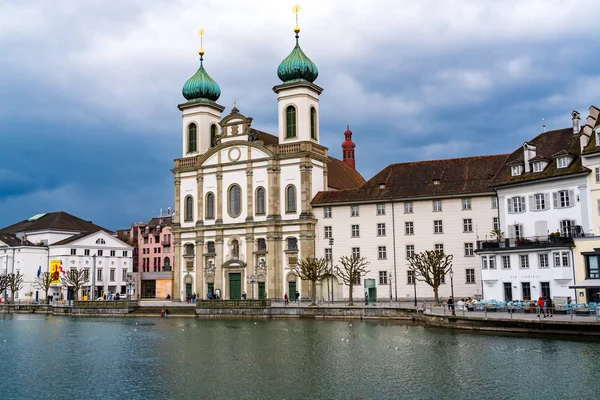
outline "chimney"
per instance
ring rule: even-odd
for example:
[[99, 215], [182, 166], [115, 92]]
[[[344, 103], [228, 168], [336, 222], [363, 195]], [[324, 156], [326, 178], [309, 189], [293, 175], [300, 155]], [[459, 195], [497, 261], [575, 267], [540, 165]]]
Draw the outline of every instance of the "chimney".
[[574, 110], [571, 115], [572, 116], [573, 130], [573, 134], [575, 135], [579, 134], [580, 130], [580, 115], [578, 111]]
[[342, 161], [354, 169], [355, 169], [355, 150], [356, 145], [352, 140], [352, 131], [349, 130], [349, 125], [347, 125], [347, 129], [344, 133], [345, 139], [342, 145], [343, 154]]

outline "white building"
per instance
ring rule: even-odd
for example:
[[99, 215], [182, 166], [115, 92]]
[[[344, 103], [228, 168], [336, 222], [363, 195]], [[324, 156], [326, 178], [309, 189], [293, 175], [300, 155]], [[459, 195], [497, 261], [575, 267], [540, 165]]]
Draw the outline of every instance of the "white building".
[[292, 296], [298, 289], [304, 298], [309, 292], [292, 270], [300, 258], [312, 257], [314, 253], [314, 228], [316, 221], [310, 203], [317, 191], [358, 187], [365, 181], [349, 164], [329, 156], [327, 149], [320, 144], [319, 115], [319, 97], [323, 89], [314, 84], [318, 74], [317, 68], [300, 49], [296, 31], [296, 46], [278, 68], [278, 76], [283, 83], [272, 88], [277, 95], [278, 133], [273, 135], [251, 128], [252, 119], [241, 114], [236, 106], [223, 118], [224, 107], [216, 103], [220, 95], [220, 88], [203, 68], [204, 51], [200, 50], [200, 68], [183, 86], [183, 95], [189, 101], [179, 105], [182, 115], [182, 158], [175, 160], [175, 193], [173, 298], [183, 299], [195, 292], [199, 299], [206, 299], [209, 293], [219, 291], [222, 299], [240, 299], [244, 292], [248, 298], [282, 298], [286, 292]]
[[[132, 272], [132, 247], [113, 236], [112, 232], [90, 222], [86, 221], [64, 212], [54, 212], [45, 214], [38, 214], [30, 218], [0, 230], [0, 273], [7, 274], [20, 272], [24, 277], [22, 289], [15, 293], [15, 300], [32, 301], [43, 299], [44, 294], [42, 290], [36, 287], [35, 282], [39, 272], [50, 272], [51, 262], [60, 263], [64, 272], [73, 268], [86, 270], [90, 280], [79, 295], [79, 297], [89, 294], [91, 287], [96, 287], [96, 296], [119, 293], [126, 295], [127, 274]], [[76, 298], [72, 288], [64, 287], [60, 284], [55, 284], [48, 293], [57, 299], [62, 298], [67, 300]], [[10, 289], [2, 297], [10, 297]]]
[[504, 234], [502, 238], [479, 243], [478, 253], [481, 257], [484, 298], [506, 301], [536, 299], [540, 296], [550, 296], [556, 300], [565, 300], [575, 293], [569, 286], [574, 284], [573, 237], [594, 234], [591, 222], [589, 198], [589, 170], [582, 165], [580, 133], [574, 117], [574, 127], [542, 133], [512, 153], [498, 172], [492, 183], [498, 195], [500, 227]]
[[[496, 195], [488, 185], [507, 155], [477, 157], [392, 164], [384, 169], [358, 189], [319, 192], [312, 203], [318, 221], [316, 225], [316, 255], [329, 258], [333, 255], [334, 264], [342, 256], [360, 256], [368, 259], [370, 271], [354, 289], [353, 297], [360, 299], [366, 297], [384, 299], [412, 300], [415, 295], [419, 299], [433, 299], [433, 289], [424, 282], [414, 283], [407, 259], [410, 255], [428, 250], [440, 250], [453, 255], [454, 293], [456, 298], [481, 297], [482, 292], [479, 262], [474, 252], [477, 241], [485, 239], [498, 224]], [[350, 288], [334, 277], [333, 300], [347, 299]], [[438, 291], [441, 297], [451, 296], [451, 281], [448, 275]], [[327, 285], [322, 284], [319, 296], [326, 299], [330, 297]], [[335, 243], [330, 246], [331, 237]]]

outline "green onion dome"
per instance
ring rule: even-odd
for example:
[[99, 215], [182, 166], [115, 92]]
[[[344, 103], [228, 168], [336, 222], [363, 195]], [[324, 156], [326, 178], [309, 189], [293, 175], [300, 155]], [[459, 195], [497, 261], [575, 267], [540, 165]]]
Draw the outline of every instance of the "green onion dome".
[[278, 77], [285, 83], [304, 81], [312, 82], [316, 80], [318, 76], [318, 70], [316, 66], [305, 54], [300, 47], [298, 41], [298, 34], [296, 34], [296, 45], [292, 51], [280, 64], [277, 70]]
[[209, 76], [203, 66], [203, 57], [201, 52], [200, 57], [200, 66], [196, 73], [184, 84], [182, 91], [183, 96], [189, 101], [193, 101], [203, 99], [207, 99], [215, 102], [220, 96], [221, 93], [220, 88], [216, 82]]

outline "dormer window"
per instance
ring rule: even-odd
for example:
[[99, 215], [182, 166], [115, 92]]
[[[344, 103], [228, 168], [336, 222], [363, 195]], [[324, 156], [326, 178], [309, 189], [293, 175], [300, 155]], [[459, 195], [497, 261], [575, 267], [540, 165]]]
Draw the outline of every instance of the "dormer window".
[[557, 158], [557, 167], [558, 169], [567, 168], [569, 164], [569, 160], [568, 157], [561, 157]]
[[541, 162], [534, 162], [533, 165], [533, 172], [543, 172], [545, 166], [543, 162], [539, 161]]
[[519, 176], [522, 174], [523, 170], [523, 166], [519, 165], [515, 165], [511, 167], [511, 172], [512, 176]]

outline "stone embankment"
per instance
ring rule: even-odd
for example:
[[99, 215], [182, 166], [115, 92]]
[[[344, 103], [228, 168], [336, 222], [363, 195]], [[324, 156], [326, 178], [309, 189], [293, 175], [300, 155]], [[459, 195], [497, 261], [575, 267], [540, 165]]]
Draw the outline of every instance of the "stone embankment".
[[171, 317], [205, 318], [299, 318], [324, 319], [360, 319], [405, 321], [430, 327], [475, 331], [500, 332], [521, 334], [526, 333], [536, 333], [563, 335], [575, 335], [600, 338], [600, 322], [593, 316], [573, 319], [566, 316], [556, 316], [556, 318], [538, 318], [534, 315], [518, 315], [502, 314], [460, 313], [454, 317], [448, 313], [417, 310], [413, 308], [391, 307], [319, 307], [293, 306], [200, 308], [188, 305], [169, 305], [155, 306], [109, 307], [105, 305], [94, 307], [79, 307], [63, 305], [21, 305], [1, 304], [0, 313], [35, 313], [67, 316], [126, 317], [159, 317], [162, 310], [167, 308]]

